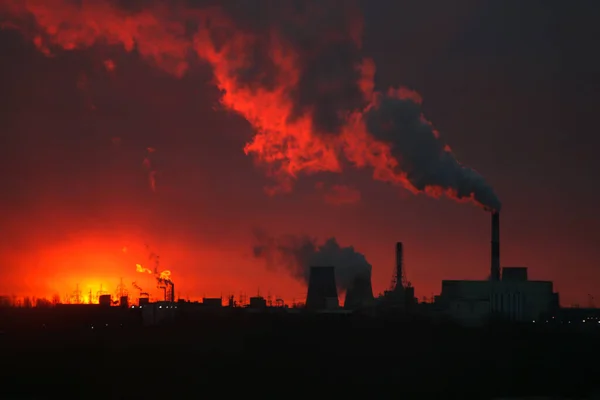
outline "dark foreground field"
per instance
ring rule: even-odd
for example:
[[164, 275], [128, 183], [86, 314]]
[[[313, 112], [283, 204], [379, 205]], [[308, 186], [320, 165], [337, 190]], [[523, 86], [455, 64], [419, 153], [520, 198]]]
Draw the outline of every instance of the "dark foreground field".
[[434, 398], [483, 399], [504, 396], [549, 395], [585, 396], [600, 387], [599, 349], [600, 337], [596, 331], [572, 331], [534, 327], [500, 327], [472, 330], [407, 320], [331, 315], [310, 316], [290, 315], [208, 315], [169, 326], [143, 328], [135, 315], [109, 316], [93, 321], [86, 317], [22, 316], [0, 314], [0, 347], [3, 369], [0, 399], [37, 398], [122, 399], [181, 399], [227, 397], [234, 395], [268, 398], [295, 398], [310, 391], [315, 399], [330, 393], [334, 397], [367, 395], [371, 398]]

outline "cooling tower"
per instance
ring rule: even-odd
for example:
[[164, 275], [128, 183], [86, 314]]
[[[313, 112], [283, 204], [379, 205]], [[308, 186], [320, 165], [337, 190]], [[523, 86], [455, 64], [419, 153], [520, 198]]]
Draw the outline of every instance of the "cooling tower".
[[495, 281], [500, 281], [500, 248], [499, 239], [500, 235], [499, 218], [499, 213], [495, 211], [492, 214], [491, 237], [491, 263], [490, 280]]
[[352, 286], [347, 290], [344, 304], [344, 308], [349, 309], [358, 309], [370, 305], [374, 298], [372, 289], [370, 273], [368, 276], [360, 275], [355, 278]]
[[310, 273], [306, 303], [306, 309], [319, 310], [335, 308], [339, 307], [339, 303], [335, 279], [335, 271], [334, 267], [327, 266], [321, 267], [314, 266], [310, 268]]

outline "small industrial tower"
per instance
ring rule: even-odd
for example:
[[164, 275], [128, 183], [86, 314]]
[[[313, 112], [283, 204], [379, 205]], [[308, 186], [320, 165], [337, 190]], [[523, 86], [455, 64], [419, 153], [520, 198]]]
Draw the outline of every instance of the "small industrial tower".
[[163, 290], [164, 301], [169, 302], [174, 302], [175, 300], [175, 294], [174, 283], [169, 279], [163, 279], [157, 276], [158, 288]]
[[406, 288], [411, 286], [410, 282], [408, 282], [405, 273], [404, 269], [403, 248], [403, 242], [396, 242], [396, 267], [392, 279], [390, 287], [390, 292], [404, 292]]
[[500, 242], [499, 244], [500, 237], [499, 214], [496, 210], [490, 215], [492, 216], [491, 231], [491, 263], [490, 280], [497, 282], [501, 280], [500, 253]]
[[396, 242], [396, 267], [389, 290], [384, 293], [383, 300], [388, 304], [398, 307], [407, 307], [415, 303], [414, 293], [414, 289], [409, 281], [407, 281], [404, 267], [403, 246], [403, 242]]
[[144, 292], [142, 288], [135, 282], [132, 282], [132, 286], [137, 289], [139, 290], [138, 305], [140, 306], [144, 305], [149, 304], [149, 294], [148, 292]]

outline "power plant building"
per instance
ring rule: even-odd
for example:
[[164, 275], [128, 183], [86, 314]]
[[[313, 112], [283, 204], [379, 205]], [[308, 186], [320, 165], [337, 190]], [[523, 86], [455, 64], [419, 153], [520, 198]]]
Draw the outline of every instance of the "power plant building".
[[493, 212], [492, 218], [491, 265], [489, 280], [443, 280], [441, 293], [437, 300], [444, 314], [458, 322], [469, 325], [478, 325], [493, 317], [515, 321], [530, 322], [555, 311], [558, 306], [558, 296], [553, 289], [553, 283], [549, 281], [533, 281], [528, 279], [527, 268], [523, 267], [508, 267], [500, 268], [499, 233], [499, 213]]
[[[557, 296], [553, 290], [553, 283], [548, 281], [512, 280], [505, 280], [504, 275], [500, 281], [490, 281], [448, 280], [442, 281], [442, 290], [438, 300], [441, 304], [445, 313], [454, 320], [470, 325], [476, 325], [484, 322], [491, 317], [495, 316], [513, 321], [530, 322], [553, 312], [558, 305]], [[506, 267], [502, 269], [503, 274], [511, 269]]]

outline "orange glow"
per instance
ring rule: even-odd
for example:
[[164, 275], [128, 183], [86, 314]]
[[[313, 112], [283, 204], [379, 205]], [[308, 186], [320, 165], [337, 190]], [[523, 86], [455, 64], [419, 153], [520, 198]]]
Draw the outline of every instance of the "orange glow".
[[[189, 10], [178, 7], [150, 7], [131, 15], [107, 1], [26, 0], [6, 2], [15, 20], [5, 28], [18, 29], [44, 54], [57, 57], [64, 50], [99, 49], [98, 64], [103, 76], [107, 75], [102, 66], [117, 78], [130, 67], [116, 55], [110, 59], [105, 58], [118, 46], [139, 56], [158, 69], [179, 78], [197, 63], [196, 56], [191, 64], [188, 55], [192, 52], [213, 69], [213, 81], [220, 90], [222, 106], [240, 115], [253, 126], [253, 135], [239, 149], [253, 158], [275, 182], [264, 190], [270, 194], [293, 191], [296, 180], [303, 175], [324, 172], [340, 173], [348, 165], [372, 169], [373, 179], [388, 182], [408, 190], [399, 193], [423, 193], [434, 198], [444, 196], [456, 198], [456, 191], [428, 185], [421, 191], [412, 185], [406, 173], [398, 170], [399, 160], [394, 157], [388, 143], [374, 138], [367, 128], [364, 114], [387, 98], [410, 99], [416, 103], [423, 102], [418, 93], [404, 88], [393, 88], [379, 93], [375, 87], [375, 61], [362, 59], [354, 66], [360, 73], [357, 83], [366, 105], [343, 116], [343, 125], [338, 133], [320, 132], [315, 123], [314, 109], [305, 109], [297, 115], [290, 93], [298, 88], [303, 55], [274, 30], [264, 38], [236, 25], [224, 11], [217, 9]], [[235, 238], [237, 246], [209, 243], [199, 246], [196, 237], [187, 238], [163, 227], [165, 217], [155, 215], [153, 206], [163, 199], [163, 187], [170, 183], [169, 171], [156, 170], [155, 158], [170, 150], [153, 140], [137, 144], [137, 154], [131, 157], [133, 168], [141, 171], [143, 185], [158, 194], [144, 197], [156, 202], [151, 206], [128, 200], [106, 206], [106, 214], [144, 225], [143, 232], [130, 233], [130, 226], [104, 228], [49, 244], [41, 240], [15, 256], [15, 266], [27, 270], [17, 279], [28, 282], [17, 288], [1, 282], [1, 293], [32, 294], [50, 299], [57, 293], [62, 300], [72, 298], [79, 284], [81, 301], [93, 301], [101, 290], [115, 297], [121, 276], [135, 298], [143, 290], [161, 298], [155, 279], [173, 279], [182, 297], [194, 299], [239, 293], [280, 295], [288, 302], [301, 299], [305, 293], [304, 285], [279, 272], [265, 271], [244, 252], [251, 245]], [[374, 291], [386, 289], [393, 270], [393, 242], [396, 237], [411, 239], [401, 231], [385, 232], [382, 239], [364, 231], [353, 236], [352, 232], [362, 230], [351, 223], [345, 225], [347, 206], [341, 208], [335, 225], [313, 209], [296, 210], [297, 215], [279, 224], [271, 221], [279, 216], [249, 215], [235, 232], [266, 220], [282, 232], [299, 229], [317, 235], [328, 235], [327, 230], [339, 229], [344, 236], [343, 243], [362, 246], [374, 266]], [[426, 254], [407, 270], [417, 289], [428, 296], [439, 289], [438, 275], [433, 273], [439, 262], [428, 247], [416, 248], [408, 242], [409, 254]], [[252, 66], [252, 50], [259, 43], [266, 45], [274, 66], [273, 85], [256, 86], [245, 84], [238, 74]], [[350, 185], [328, 182], [317, 185], [318, 201], [338, 205], [368, 202], [368, 193]], [[146, 240], [156, 243], [162, 259], [175, 273], [174, 277], [167, 271], [158, 272], [148, 268], [148, 253], [143, 246]], [[123, 135], [112, 139], [113, 148], [123, 149], [132, 144], [125, 132], [110, 132], [108, 136]], [[93, 85], [93, 73], [82, 73], [78, 83], [82, 91]], [[206, 232], [220, 231], [223, 223], [208, 218]], [[358, 19], [351, 33], [354, 41], [360, 46], [361, 24]], [[200, 29], [190, 34], [182, 19], [193, 20]], [[427, 240], [447, 243], [447, 231], [437, 237], [434, 231]], [[212, 210], [204, 204], [195, 204], [198, 214], [211, 214]], [[457, 278], [465, 275], [455, 265], [445, 266]], [[487, 261], [487, 240], [483, 240], [480, 260]], [[403, 224], [409, 227], [421, 225], [416, 216]], [[123, 236], [105, 238], [102, 229], [110, 230]], [[214, 127], [194, 126], [199, 136]], [[178, 198], [167, 206], [177, 208], [179, 202], [196, 200]], [[207, 198], [213, 196], [211, 188], [203, 188]], [[375, 224], [364, 217], [362, 225]], [[460, 201], [475, 202], [471, 196]]]
[[86, 304], [99, 304], [99, 297], [102, 295], [111, 294], [105, 290], [105, 286], [101, 283], [97, 282], [88, 282], [84, 281], [76, 286], [75, 290], [71, 294], [67, 294], [63, 300], [64, 303], [79, 304], [81, 303]]
[[[56, 297], [59, 302], [88, 302], [91, 294], [91, 303], [96, 303], [99, 292], [110, 294], [114, 300], [118, 300], [120, 279], [134, 304], [141, 292], [147, 292], [152, 300], [163, 299], [163, 291], [158, 288], [157, 277], [174, 281], [177, 298], [200, 300], [204, 297], [214, 297], [244, 294], [248, 297], [256, 294], [258, 289], [266, 296], [269, 291], [275, 296], [282, 297], [287, 301], [303, 298], [305, 289], [302, 284], [283, 274], [265, 270], [263, 266], [239, 253], [240, 249], [233, 253], [229, 247], [210, 244], [200, 247], [175, 236], [172, 241], [160, 241], [124, 226], [106, 230], [95, 228], [85, 231], [75, 231], [68, 236], [55, 239], [39, 230], [28, 235], [29, 252], [4, 252], [3, 260], [21, 273], [11, 275], [0, 283], [0, 295], [22, 300], [26, 296], [52, 301]], [[154, 261], [148, 261], [151, 252], [159, 253], [161, 262], [174, 267], [154, 270]], [[251, 243], [242, 244], [243, 248], [251, 249]], [[145, 272], [137, 272], [139, 263]], [[153, 244], [150, 251], [146, 246], [147, 242]]]

